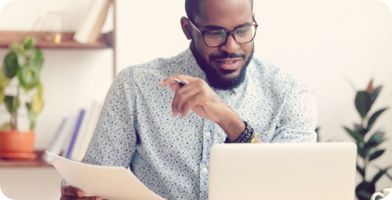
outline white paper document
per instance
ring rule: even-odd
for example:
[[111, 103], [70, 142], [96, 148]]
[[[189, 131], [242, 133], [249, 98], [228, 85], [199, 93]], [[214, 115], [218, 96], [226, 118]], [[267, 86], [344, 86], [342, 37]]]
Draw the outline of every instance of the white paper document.
[[13, 200], [9, 198], [2, 192], [1, 186], [0, 189], [0, 200]]
[[65, 180], [68, 184], [80, 188], [89, 196], [98, 196], [105, 199], [116, 200], [160, 200], [164, 199], [149, 189], [129, 170], [122, 167], [96, 166], [67, 159], [46, 151], [47, 158], [51, 164], [55, 167], [58, 172]]

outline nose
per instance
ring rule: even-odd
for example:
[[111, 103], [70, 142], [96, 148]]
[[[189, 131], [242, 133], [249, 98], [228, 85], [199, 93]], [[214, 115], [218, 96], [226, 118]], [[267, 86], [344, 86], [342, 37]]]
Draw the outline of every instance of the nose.
[[235, 40], [233, 35], [229, 34], [228, 36], [225, 44], [221, 46], [221, 50], [224, 51], [225, 51], [230, 54], [231, 53], [235, 53], [239, 51], [237, 50], [241, 47], [240, 46]]

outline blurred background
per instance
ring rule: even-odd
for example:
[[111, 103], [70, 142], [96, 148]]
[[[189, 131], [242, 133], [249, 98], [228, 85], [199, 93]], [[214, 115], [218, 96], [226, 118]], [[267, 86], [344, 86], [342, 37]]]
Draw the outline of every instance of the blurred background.
[[[350, 126], [361, 119], [354, 107], [355, 90], [365, 89], [369, 80], [373, 78], [375, 85], [383, 85], [384, 87], [374, 107], [392, 106], [392, 13], [386, 4], [378, 0], [256, 0], [254, 9], [259, 26], [256, 38], [255, 55], [272, 63], [303, 81], [313, 89], [318, 101], [318, 122], [321, 141], [353, 141], [343, 129], [343, 125]], [[46, 148], [62, 118], [95, 101], [103, 101], [112, 80], [112, 48], [87, 50], [81, 49], [64, 50], [54, 49], [44, 49], [45, 62], [42, 74], [42, 81], [45, 88], [45, 107], [38, 121], [36, 132], [36, 149]], [[145, 62], [158, 57], [171, 57], [188, 48], [189, 42], [182, 33], [180, 26], [180, 17], [185, 15], [184, 0], [161, 1], [157, 0], [117, 0], [116, 20], [117, 53], [115, 58], [118, 66], [117, 72], [129, 66]], [[36, 31], [49, 27], [41, 22], [37, 23], [42, 16], [47, 17], [50, 12], [58, 13], [65, 19], [62, 27], [62, 31], [73, 31], [79, 28], [92, 0], [14, 0], [8, 1], [0, 0], [0, 30], [13, 30]], [[386, 166], [392, 165], [392, 111], [387, 111], [375, 124], [379, 129], [384, 130], [389, 140], [381, 145], [388, 151], [376, 161], [377, 165]], [[0, 176], [6, 177], [10, 180], [16, 180], [12, 187], [18, 187], [18, 180], [31, 175], [26, 172], [17, 178], [15, 169], [6, 168], [3, 174], [0, 167]], [[383, 177], [377, 184], [379, 188], [392, 187], [392, 180]], [[114, 12], [110, 12], [103, 30], [113, 29], [111, 18]], [[7, 186], [0, 178], [0, 185], [11, 194], [16, 195], [17, 190]], [[48, 173], [47, 177], [52, 181], [59, 180], [59, 176], [51, 172], [41, 172]], [[48, 196], [54, 197], [59, 194], [55, 186]], [[0, 108], [0, 118], [5, 120], [4, 108]], [[6, 55], [6, 49], [0, 49], [0, 59]], [[43, 195], [41, 199], [54, 199]], [[33, 174], [36, 169], [30, 169]]]

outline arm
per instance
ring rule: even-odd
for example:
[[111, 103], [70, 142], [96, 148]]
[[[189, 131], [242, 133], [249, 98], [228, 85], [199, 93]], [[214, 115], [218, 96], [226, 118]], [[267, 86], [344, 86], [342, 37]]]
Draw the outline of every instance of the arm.
[[291, 91], [289, 95], [285, 100], [282, 110], [282, 114], [276, 129], [275, 134], [271, 142], [315, 142], [317, 138], [315, 130], [316, 126], [317, 111], [317, 107], [315, 97], [310, 89], [302, 85], [300, 85]]
[[[191, 111], [204, 118], [210, 119], [219, 125], [225, 132], [231, 141], [235, 140], [245, 129], [245, 124], [238, 115], [227, 105], [219, 97], [204, 80], [184, 75], [178, 75], [165, 78], [160, 85], [169, 87], [175, 92], [172, 103], [172, 108], [173, 116], [181, 115], [179, 116], [184, 117]], [[182, 80], [188, 83], [182, 86], [178, 84], [178, 80]]]
[[[136, 147], [136, 134], [134, 128], [134, 114], [133, 116], [134, 109], [133, 105], [134, 98], [132, 84], [130, 84], [128, 80], [132, 80], [132, 74], [128, 71], [121, 72], [113, 83], [107, 94], [97, 125], [85, 156], [82, 162], [98, 165], [121, 166], [128, 168]], [[62, 193], [61, 199], [100, 199], [97, 197], [84, 197], [84, 192], [80, 189], [68, 185], [66, 186], [62, 186], [61, 195]]]
[[93, 136], [85, 156], [82, 162], [98, 165], [119, 166], [128, 167], [136, 147], [136, 133], [134, 127], [134, 101], [135, 99], [133, 85], [130, 81], [133, 81], [132, 73], [125, 70], [118, 75], [108, 92]]

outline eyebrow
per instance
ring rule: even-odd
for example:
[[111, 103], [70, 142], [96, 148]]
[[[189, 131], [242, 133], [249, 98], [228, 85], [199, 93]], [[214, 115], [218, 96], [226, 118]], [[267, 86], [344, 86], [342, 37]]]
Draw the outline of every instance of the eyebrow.
[[[228, 30], [224, 27], [223, 27], [215, 25], [208, 25], [201, 28], [204, 30], [210, 30], [221, 29]], [[231, 30], [234, 30], [240, 27], [247, 26], [249, 26], [253, 24], [248, 22], [243, 24], [242, 24], [235, 27]]]

